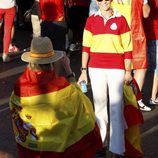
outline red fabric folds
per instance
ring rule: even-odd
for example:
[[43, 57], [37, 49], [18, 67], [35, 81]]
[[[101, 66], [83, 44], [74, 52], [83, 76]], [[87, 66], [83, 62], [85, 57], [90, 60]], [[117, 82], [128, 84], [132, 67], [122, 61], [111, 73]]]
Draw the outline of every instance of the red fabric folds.
[[133, 43], [133, 54], [132, 52], [133, 57], [132, 61], [134, 70], [135, 69], [142, 69], [147, 68], [147, 62], [146, 43], [146, 39], [143, 27], [142, 18], [142, 11], [143, 1], [141, 0], [132, 0], [131, 19], [132, 17], [131, 24], [132, 41]]
[[64, 77], [59, 77], [55, 75], [56, 74], [51, 71], [36, 71], [38, 72], [32, 71], [27, 68], [22, 75], [16, 82], [14, 87], [14, 91], [17, 96], [22, 97], [34, 96], [36, 95], [48, 93], [52, 92], [57, 91], [66, 87], [70, 84]]
[[126, 148], [124, 155], [125, 153], [125, 156], [133, 158], [139, 158], [143, 156], [143, 153], [141, 149], [141, 145], [140, 130], [140, 125], [144, 123], [143, 115], [142, 114], [138, 106], [137, 100], [140, 100], [142, 96], [137, 83], [135, 79], [133, 79], [130, 84], [129, 86], [124, 86], [124, 105], [125, 103], [124, 110], [124, 116], [128, 127], [129, 128], [125, 129], [125, 150]]
[[129, 128], [130, 127], [135, 125], [139, 125], [143, 123], [144, 123], [143, 115], [142, 114], [140, 110], [141, 109], [137, 109], [133, 107], [130, 105], [126, 105], [124, 109], [124, 116], [126, 120], [126, 122]]
[[[127, 149], [128, 147], [128, 150], [126, 150], [125, 155], [125, 156], [129, 156], [131, 158], [141, 158], [143, 156], [142, 152], [141, 152], [133, 147], [127, 139], [125, 137], [125, 144]], [[134, 153], [134, 156], [131, 157], [131, 155], [133, 155]]]

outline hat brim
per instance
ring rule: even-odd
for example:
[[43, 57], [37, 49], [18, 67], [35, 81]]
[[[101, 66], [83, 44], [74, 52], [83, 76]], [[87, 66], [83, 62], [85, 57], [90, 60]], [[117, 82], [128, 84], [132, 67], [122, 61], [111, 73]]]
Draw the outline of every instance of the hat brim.
[[40, 64], [47, 64], [52, 63], [57, 61], [63, 57], [64, 57], [64, 52], [62, 51], [55, 51], [55, 53], [52, 57], [44, 58], [36, 58], [30, 57], [30, 52], [27, 52], [23, 53], [21, 57], [22, 61], [31, 63]]

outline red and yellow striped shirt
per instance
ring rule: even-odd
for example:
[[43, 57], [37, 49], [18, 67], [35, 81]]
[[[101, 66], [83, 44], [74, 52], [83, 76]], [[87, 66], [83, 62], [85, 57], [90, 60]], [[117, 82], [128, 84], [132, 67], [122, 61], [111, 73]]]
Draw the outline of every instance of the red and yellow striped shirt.
[[87, 19], [86, 25], [84, 30], [83, 39], [83, 52], [91, 53], [90, 54], [89, 67], [102, 68], [123, 69], [124, 69], [125, 66], [124, 59], [131, 59], [132, 57], [132, 43], [130, 29], [127, 23], [125, 18], [119, 13], [115, 10], [114, 11], [113, 9], [114, 13], [106, 22], [105, 20], [102, 16], [99, 9], [99, 11], [95, 14], [94, 14]]

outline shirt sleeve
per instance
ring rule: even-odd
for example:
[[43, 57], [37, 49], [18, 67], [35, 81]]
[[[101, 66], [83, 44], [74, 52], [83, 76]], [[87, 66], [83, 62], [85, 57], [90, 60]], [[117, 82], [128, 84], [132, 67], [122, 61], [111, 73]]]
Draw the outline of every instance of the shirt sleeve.
[[93, 36], [91, 30], [91, 25], [92, 23], [91, 18], [88, 18], [84, 29], [83, 35], [82, 50], [84, 52], [90, 53], [90, 49], [92, 41]]
[[122, 16], [121, 21], [121, 32], [120, 30], [121, 36], [122, 46], [124, 50], [124, 58], [127, 59], [131, 59], [132, 57], [132, 48], [133, 50], [132, 42], [131, 31], [127, 22], [125, 18], [123, 17], [125, 16]]

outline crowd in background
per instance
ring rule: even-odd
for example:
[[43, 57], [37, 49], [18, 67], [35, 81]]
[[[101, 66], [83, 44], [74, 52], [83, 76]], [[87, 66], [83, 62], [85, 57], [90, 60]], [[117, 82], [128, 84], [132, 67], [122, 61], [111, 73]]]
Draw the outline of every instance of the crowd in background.
[[[54, 50], [58, 51], [63, 54], [63, 57], [59, 60], [53, 63], [54, 70], [59, 75], [61, 72], [61, 68], [65, 70], [66, 77], [71, 83], [76, 81], [75, 75], [70, 66], [70, 60], [67, 55], [69, 51], [73, 52], [82, 51], [81, 74], [78, 81], [78, 85], [83, 79], [88, 83], [88, 71], [90, 79], [93, 95], [95, 112], [102, 139], [103, 144], [106, 144], [106, 139], [107, 125], [109, 120], [108, 116], [110, 114], [110, 150], [116, 154], [119, 157], [123, 156], [124, 148], [124, 137], [123, 133], [124, 129], [123, 114], [122, 108], [123, 102], [123, 83], [129, 84], [133, 77], [138, 84], [140, 91], [142, 91], [147, 70], [151, 72], [151, 78], [153, 78], [153, 83], [151, 97], [149, 101], [149, 105], [145, 105], [141, 97], [137, 101], [140, 110], [145, 111], [151, 111], [153, 106], [158, 104], [158, 18], [158, 2], [155, 0], [134, 0], [130, 1], [126, 0], [90, 0], [60, 0], [56, 1], [52, 0], [7, 0], [0, 0], [0, 10], [1, 44], [3, 49], [2, 58], [3, 62], [9, 62], [11, 59], [11, 54], [16, 55], [19, 51], [19, 49], [14, 42], [14, 31], [16, 26], [19, 29], [31, 29], [33, 38], [38, 37], [49, 37], [53, 45]], [[26, 20], [25, 13], [31, 8], [31, 12], [30, 21]], [[110, 112], [108, 114], [107, 107], [108, 102], [110, 106]], [[113, 77], [117, 75], [117, 80]]]
[[[14, 25], [7, 24], [7, 29], [11, 31], [4, 31], [4, 38], [3, 49], [4, 49], [2, 57], [4, 62], [10, 61], [10, 56], [9, 58], [8, 52], [18, 52], [19, 50], [14, 42], [14, 26], [22, 29], [31, 29], [33, 37], [43, 36], [47, 36], [51, 38], [54, 45], [55, 49], [69, 51], [73, 52], [77, 51], [81, 51], [82, 45], [83, 32], [87, 17], [98, 10], [98, 7], [95, 0], [89, 0], [85, 1], [81, 0], [66, 0], [61, 2], [59, 1], [57, 7], [59, 4], [60, 8], [55, 9], [60, 15], [65, 16], [60, 19], [54, 19], [54, 17], [50, 17], [49, 14], [53, 14], [53, 8], [51, 12], [51, 6], [42, 6], [43, 1], [35, 0], [23, 1], [17, 0], [16, 3], [12, 4], [14, 9], [16, 8], [14, 11]], [[141, 31], [143, 39], [141, 39], [139, 44], [138, 37], [132, 33], [132, 39], [137, 38], [137, 40], [133, 40], [134, 46], [135, 51], [133, 51], [133, 63], [137, 63], [133, 65], [134, 73], [134, 77], [137, 81], [140, 89], [142, 90], [143, 85], [147, 67], [153, 72], [155, 68], [153, 90], [150, 102], [150, 105], [157, 104], [157, 98], [156, 94], [157, 88], [157, 67], [156, 69], [157, 64], [156, 61], [157, 57], [156, 52], [153, 53], [153, 48], [156, 44], [152, 45], [150, 44], [152, 39], [157, 38], [157, 29], [155, 29], [157, 26], [157, 2], [150, 0], [149, 3], [145, 0], [139, 2], [140, 6], [139, 6], [138, 10], [140, 10], [139, 15], [142, 18], [134, 18], [143, 28], [139, 30], [139, 35]], [[151, 111], [151, 108], [145, 105], [141, 99], [139, 103], [141, 110], [146, 111]], [[30, 21], [25, 21], [25, 12], [31, 8], [32, 9]], [[55, 28], [56, 24], [51, 23], [47, 22], [52, 20], [63, 26], [60, 30], [55, 32], [50, 28], [58, 29], [59, 27]], [[69, 67], [67, 74], [73, 77], [73, 75]], [[140, 48], [140, 43], [144, 43], [144, 46]], [[148, 3], [152, 9], [148, 10]], [[150, 28], [150, 31], [147, 31], [146, 27]], [[58, 37], [60, 36], [60, 42], [58, 42]], [[132, 31], [137, 29], [132, 29], [135, 27], [131, 27]], [[121, 13], [126, 16], [127, 13]], [[115, 7], [120, 11], [117, 6], [113, 6]], [[4, 24], [1, 20], [1, 25]], [[152, 49], [149, 50], [149, 47], [152, 47]], [[0, 0], [3, 2], [4, 6], [4, 0]], [[146, 49], [148, 47], [148, 54]], [[146, 39], [147, 37], [147, 46], [146, 43]], [[139, 49], [137, 46], [134, 45], [139, 45]], [[57, 34], [58, 31], [61, 34]], [[148, 15], [150, 11], [150, 16]], [[12, 28], [10, 27], [8, 26], [13, 26]], [[145, 31], [146, 37], [144, 35]], [[119, 1], [122, 3], [122, 0]], [[134, 25], [134, 22], [131, 24]], [[51, 13], [48, 11], [49, 9]], [[1, 38], [2, 41], [2, 35]]]

